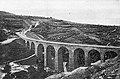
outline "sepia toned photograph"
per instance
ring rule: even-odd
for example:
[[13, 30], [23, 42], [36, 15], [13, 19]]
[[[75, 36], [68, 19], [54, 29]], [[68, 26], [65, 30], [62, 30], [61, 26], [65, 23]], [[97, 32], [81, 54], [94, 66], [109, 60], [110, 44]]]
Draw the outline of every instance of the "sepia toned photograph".
[[120, 79], [120, 0], [0, 0], [0, 79]]

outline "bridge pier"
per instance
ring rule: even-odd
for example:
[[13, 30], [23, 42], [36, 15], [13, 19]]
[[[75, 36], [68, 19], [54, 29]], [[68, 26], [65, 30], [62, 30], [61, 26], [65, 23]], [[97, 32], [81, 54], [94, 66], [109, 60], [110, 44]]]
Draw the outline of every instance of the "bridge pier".
[[38, 58], [38, 44], [35, 44], [35, 54]]
[[105, 62], [105, 56], [104, 58], [105, 53], [105, 49], [100, 49], [101, 61], [101, 63]]
[[58, 46], [54, 46], [55, 50], [55, 70], [58, 71], [59, 71], [58, 58], [58, 51], [59, 47]]
[[31, 46], [31, 43], [33, 42], [29, 41], [29, 49], [33, 48]]
[[91, 65], [90, 59], [88, 54], [89, 50], [87, 49], [84, 50], [85, 56], [85, 65], [86, 67]]
[[101, 63], [105, 62], [105, 60], [104, 53], [101, 53]]
[[23, 40], [25, 41], [25, 45], [27, 48], [27, 40]]
[[69, 71], [75, 70], [74, 69], [74, 49], [69, 49]]
[[47, 58], [46, 60], [47, 56], [46, 52], [47, 54], [46, 49], [47, 48], [46, 44], [43, 44], [44, 50], [43, 55], [44, 53], [44, 67], [47, 67]]
[[[65, 42], [65, 46], [64, 43], [60, 44], [62, 43], [58, 44], [60, 43], [50, 42], [51, 43], [47, 42], [44, 42], [43, 40], [42, 44], [44, 48], [44, 51], [43, 52], [41, 51], [43, 48], [40, 47], [39, 51], [38, 49], [39, 43], [42, 43], [37, 41], [25, 40], [26, 41], [24, 42], [29, 44], [29, 48], [32, 49], [33, 49], [33, 47], [32, 43], [36, 44], [35, 45], [34, 47], [35, 47], [34, 51], [36, 55], [38, 58], [38, 59], [42, 59], [44, 62], [44, 67], [47, 67], [48, 66], [47, 63], [49, 59], [50, 58], [51, 58], [50, 54], [51, 55], [49, 52], [51, 51], [48, 52], [49, 54], [47, 58], [47, 47], [50, 45], [54, 47], [55, 51], [54, 63], [55, 65], [54, 69], [57, 71], [63, 71], [63, 58], [61, 53], [62, 53], [64, 52], [60, 52], [59, 49], [62, 47], [64, 47], [68, 49], [69, 53], [69, 66], [68, 70], [71, 71], [75, 69], [75, 64], [77, 63], [75, 62], [77, 59], [77, 55], [79, 54], [75, 54], [75, 50], [77, 49], [81, 49], [78, 51], [76, 51], [80, 54], [82, 54], [82, 52], [84, 52], [84, 56], [80, 56], [80, 58], [84, 57], [83, 65], [79, 65], [77, 62], [78, 66], [76, 66], [76, 68], [77, 68], [84, 65], [85, 67], [86, 65], [86, 67], [91, 65], [91, 63], [89, 53], [90, 50], [96, 50], [100, 53], [99, 56], [99, 60], [101, 57], [101, 61], [102, 63], [105, 62], [105, 55], [106, 53], [104, 52], [112, 51], [117, 52], [119, 56], [120, 48], [118, 50], [118, 47], [113, 47], [115, 48], [102, 46], [98, 47], [100, 46], [93, 46], [92, 48], [92, 44], [89, 48], [89, 46], [83, 46], [83, 47], [79, 45], [76, 46], [76, 43], [74, 47], [74, 43], [73, 45], [67, 44]], [[43, 56], [44, 53], [44, 57], [43, 58], [45, 59], [40, 58]], [[78, 61], [81, 60], [83, 59], [78, 59]], [[49, 61], [50, 66], [52, 66], [50, 63]], [[28, 45], [27, 46], [28, 48]], [[81, 51], [82, 50], [84, 51]], [[52, 51], [51, 52], [52, 54]], [[92, 57], [92, 54], [91, 55]]]

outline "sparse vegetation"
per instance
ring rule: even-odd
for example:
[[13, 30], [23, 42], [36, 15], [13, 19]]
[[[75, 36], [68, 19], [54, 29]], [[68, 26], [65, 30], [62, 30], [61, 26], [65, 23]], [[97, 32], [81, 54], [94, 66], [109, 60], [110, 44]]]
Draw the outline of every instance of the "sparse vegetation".
[[[39, 25], [31, 30], [30, 32], [35, 34], [39, 36], [40, 35], [42, 35], [43, 36], [45, 40], [52, 41], [62, 42], [75, 43], [80, 44], [78, 43], [85, 44], [90, 44], [105, 45], [120, 46], [120, 26], [110, 26], [100, 25], [84, 24], [76, 23], [60, 20], [55, 19], [51, 17], [49, 18], [33, 16], [26, 16], [16, 15], [6, 12], [4, 12], [0, 11], [0, 41], [3, 41], [7, 39], [11, 34], [15, 36], [15, 32], [20, 31], [21, 31], [24, 29], [28, 29], [30, 25], [34, 25], [36, 21], [39, 21]], [[108, 62], [106, 62], [99, 66], [93, 66], [88, 68], [84, 71], [80, 71], [80, 73], [75, 73], [69, 76], [67, 76], [64, 74], [63, 73], [61, 79], [74, 79], [72, 78], [79, 79], [83, 79], [88, 78], [99, 79], [100, 76], [105, 77], [114, 76], [120, 78], [119, 71], [120, 71], [119, 58], [111, 60]], [[26, 47], [25, 46], [22, 39], [18, 39], [20, 40], [16, 40], [9, 44], [0, 46], [0, 64], [2, 64], [7, 61], [12, 61], [26, 57], [33, 54], [33, 51], [30, 50]], [[28, 64], [32, 63], [33, 64], [31, 60], [29, 61], [19, 62], [23, 64], [30, 63]], [[33, 62], [35, 62], [34, 59]], [[8, 50], [5, 50], [6, 49]]]

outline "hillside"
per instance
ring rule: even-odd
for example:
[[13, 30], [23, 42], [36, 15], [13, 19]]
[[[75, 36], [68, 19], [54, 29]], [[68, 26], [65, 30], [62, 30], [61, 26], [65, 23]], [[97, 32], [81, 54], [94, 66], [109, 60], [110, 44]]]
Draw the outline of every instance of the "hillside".
[[34, 32], [35, 34], [39, 34], [43, 36], [45, 39], [46, 40], [51, 41], [64, 42], [82, 44], [90, 44], [103, 45], [107, 45], [118, 46], [120, 45], [119, 41], [120, 42], [119, 38], [120, 36], [120, 27], [118, 26], [112, 26], [98, 25], [84, 24], [74, 23], [66, 21], [53, 19], [48, 20], [50, 21], [39, 22], [41, 23], [36, 27], [31, 30], [31, 32]]
[[[19, 32], [26, 28], [28, 26], [24, 21], [24, 19], [20, 19], [22, 18], [17, 15], [11, 13], [0, 11], [0, 43], [10, 38], [18, 38], [18, 37], [15, 33], [15, 32]], [[15, 40], [9, 43], [4, 45], [0, 44], [0, 65], [5, 63], [7, 61], [13, 61], [28, 57], [29, 56], [33, 55], [34, 53], [33, 51], [28, 49], [23, 42], [23, 40], [22, 39], [19, 39]], [[18, 63], [25, 64], [35, 64], [35, 60], [36, 62], [35, 58], [37, 57], [35, 57], [31, 60], [29, 60], [20, 62]]]
[[[72, 43], [83, 44], [87, 44], [104, 45], [111, 46], [109, 45], [116, 46], [120, 46], [120, 26], [115, 26], [101, 25], [87, 24], [77, 23], [61, 20], [56, 19], [51, 17], [49, 18], [33, 16], [27, 16], [17, 15], [7, 12], [0, 11], [0, 42], [1, 42], [9, 38], [18, 37], [15, 33], [18, 32], [20, 32], [27, 29], [32, 25], [32, 27], [30, 31], [26, 33], [27, 36], [32, 38], [32, 37], [37, 39], [42, 36], [44, 37], [44, 40], [62, 42]], [[62, 75], [62, 79], [83, 79], [88, 78], [89, 76], [94, 79], [101, 79], [98, 77], [106, 77], [105, 79], [110, 76], [116, 76], [114, 77], [120, 76], [119, 74], [120, 68], [119, 59], [119, 55], [118, 58], [112, 59], [100, 65], [88, 67], [88, 68], [82, 71], [79, 69], [78, 68], [78, 72], [72, 71], [72, 74], [63, 74]], [[18, 39], [6, 45], [0, 45], [0, 64], [4, 64], [4, 62], [8, 61], [12, 61], [24, 58], [29, 56], [33, 54], [34, 52], [26, 47], [22, 39]], [[23, 64], [35, 64], [36, 60], [35, 59], [25, 61], [19, 63]], [[35, 23], [38, 22], [40, 24], [35, 27]], [[61, 79], [61, 78], [49, 78], [52, 79]], [[57, 77], [61, 76], [59, 75], [59, 73]], [[119, 77], [115, 79], [119, 79], [120, 77]], [[35, 35], [36, 37], [33, 36]]]
[[[11, 61], [19, 60], [25, 58], [34, 54], [34, 51], [32, 50], [28, 50], [30, 49], [26, 47], [22, 39], [17, 39], [8, 44], [2, 45], [0, 45], [0, 52], [1, 50], [0, 55], [0, 65], [3, 64], [4, 64], [4, 62], [8, 61], [13, 62]], [[34, 56], [34, 59], [29, 61], [25, 61], [19, 62], [17, 63], [26, 64], [35, 64], [35, 60], [36, 61]]]
[[[1, 39], [0, 37], [0, 42], [12, 37], [16, 36], [15, 32], [19, 32], [27, 29], [32, 25], [32, 27], [30, 31], [25, 34], [29, 37], [32, 37], [38, 39], [40, 38], [37, 38], [43, 36], [44, 38], [44, 40], [52, 41], [63, 42], [71, 43], [84, 44], [89, 44], [104, 45], [111, 46], [109, 45], [116, 46], [120, 46], [120, 27], [118, 26], [97, 25], [76, 23], [67, 21], [59, 20], [51, 17], [49, 18], [33, 16], [26, 16], [16, 15], [11, 13], [5, 12], [0, 11], [0, 33]], [[39, 26], [38, 24], [35, 28], [34, 26], [36, 22], [39, 22]]]
[[15, 15], [13, 14], [8, 12], [2, 11], [0, 11], [0, 15]]
[[[4, 14], [2, 15], [0, 15], [0, 28], [3, 29], [11, 30], [12, 34], [13, 33], [17, 31], [22, 31], [24, 29], [28, 29], [30, 25], [32, 25], [34, 26], [36, 22], [39, 22], [39, 25], [37, 27], [33, 27], [31, 31], [29, 32], [32, 32], [38, 36], [38, 38], [40, 34], [41, 35], [44, 37], [44, 40], [53, 41], [62, 42], [75, 43], [80, 44], [78, 43], [85, 44], [91, 44], [102, 45], [106, 45], [119, 46], [120, 44], [120, 39], [119, 41], [120, 35], [120, 27], [118, 26], [99, 25], [89, 24], [85, 24], [77, 23], [66, 21], [56, 19], [51, 17], [49, 18], [33, 16], [22, 16], [9, 13], [5, 12], [0, 12], [0, 14]], [[11, 15], [8, 15], [9, 14]]]
[[101, 63], [99, 66], [98, 64], [88, 67], [81, 68], [81, 67], [78, 68], [70, 72], [65, 72], [57, 74], [52, 75], [44, 79], [120, 79], [120, 61], [119, 57], [116, 57], [116, 58], [108, 60], [104, 63]]

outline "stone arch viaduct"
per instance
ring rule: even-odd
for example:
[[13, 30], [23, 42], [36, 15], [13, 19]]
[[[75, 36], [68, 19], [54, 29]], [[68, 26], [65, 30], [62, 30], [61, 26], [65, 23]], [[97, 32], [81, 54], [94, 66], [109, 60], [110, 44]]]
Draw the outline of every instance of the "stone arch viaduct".
[[[112, 56], [116, 55], [118, 56], [120, 51], [120, 47], [112, 46], [107, 46], [95, 45], [79, 44], [68, 43], [58, 42], [46, 41], [42, 40], [38, 40], [34, 39], [21, 36], [21, 37], [24, 41], [27, 47], [28, 47], [33, 50], [34, 50], [35, 53], [39, 60], [43, 60], [44, 62], [44, 67], [49, 67], [57, 71], [63, 71], [63, 61], [67, 61], [68, 63], [68, 67], [69, 71], [70, 71], [78, 67], [83, 66], [90, 66], [92, 62], [90, 61], [95, 58], [95, 57], [103, 62], [105, 61], [105, 55], [109, 55]], [[94, 54], [94, 57], [93, 57], [89, 54]], [[113, 53], [112, 55], [108, 53]]]

